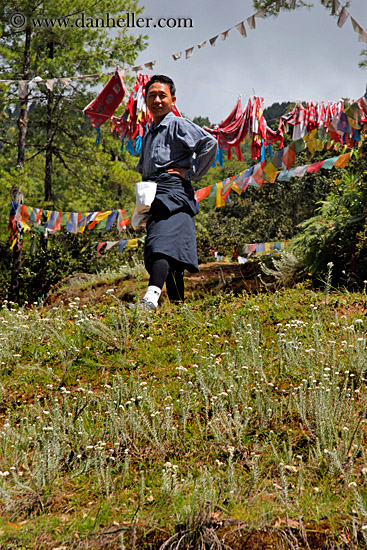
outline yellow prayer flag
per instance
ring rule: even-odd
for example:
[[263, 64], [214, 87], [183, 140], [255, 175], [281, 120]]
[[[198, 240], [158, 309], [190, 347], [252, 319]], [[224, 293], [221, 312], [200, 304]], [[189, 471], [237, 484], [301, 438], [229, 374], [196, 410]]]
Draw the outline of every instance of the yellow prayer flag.
[[85, 231], [86, 227], [87, 219], [86, 219], [90, 212], [87, 212], [82, 214], [82, 219], [85, 218], [81, 225], [78, 224], [78, 230], [81, 234], [82, 233]]
[[305, 135], [303, 138], [304, 141], [312, 156], [313, 154], [314, 156], [315, 151], [320, 151], [323, 149], [324, 145], [318, 138], [318, 131], [319, 130], [315, 129], [313, 131]]
[[131, 249], [136, 248], [138, 247], [139, 239], [137, 238], [133, 239], [128, 240], [125, 248], [127, 249]]
[[30, 231], [31, 229], [30, 225], [23, 221], [20, 222], [22, 227], [24, 231]]
[[262, 176], [264, 180], [269, 182], [273, 184], [276, 180], [277, 175], [280, 173], [271, 161], [269, 161], [263, 170], [263, 172]]
[[231, 189], [237, 193], [237, 194], [241, 195], [242, 191], [242, 189], [235, 183], [233, 184]]
[[222, 196], [221, 193], [223, 187], [223, 183], [222, 182], [218, 182], [217, 185], [216, 204], [216, 208], [221, 207], [225, 205], [225, 201]]
[[111, 211], [103, 211], [98, 213], [94, 221], [99, 222], [107, 218], [113, 212]]

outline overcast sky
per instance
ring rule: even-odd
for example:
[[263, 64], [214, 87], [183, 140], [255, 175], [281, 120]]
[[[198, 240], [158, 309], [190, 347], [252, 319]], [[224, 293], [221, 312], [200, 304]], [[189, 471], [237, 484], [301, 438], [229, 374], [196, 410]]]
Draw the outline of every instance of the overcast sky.
[[[143, 29], [149, 36], [149, 47], [137, 58], [137, 64], [157, 60], [153, 73], [168, 74], [175, 81], [177, 89], [177, 104], [181, 111], [191, 118], [197, 115], [208, 116], [212, 123], [220, 123], [232, 109], [239, 94], [243, 94], [243, 105], [253, 93], [264, 97], [266, 106], [276, 102], [300, 100], [337, 100], [343, 97], [360, 98], [366, 88], [367, 70], [359, 69], [360, 52], [367, 44], [360, 43], [349, 18], [342, 29], [338, 28], [336, 18], [330, 16], [330, 11], [322, 7], [319, 0], [314, 0], [315, 7], [311, 9], [304, 8], [291, 12], [281, 12], [277, 18], [256, 19], [256, 30], [250, 30], [246, 22], [247, 38], [243, 38], [236, 29], [231, 30], [225, 42], [219, 37], [214, 47], [208, 44], [199, 50], [195, 47], [192, 58], [186, 60], [184, 51], [181, 60], [173, 61], [171, 54], [191, 47], [224, 31], [250, 16], [254, 13], [251, 0], [225, 0], [215, 3], [211, 0], [178, 0], [171, 2], [164, 0], [145, 0], [144, 17], [191, 17], [194, 28], [170, 29]], [[352, 0], [348, 12], [364, 29], [367, 25], [367, 0]]]

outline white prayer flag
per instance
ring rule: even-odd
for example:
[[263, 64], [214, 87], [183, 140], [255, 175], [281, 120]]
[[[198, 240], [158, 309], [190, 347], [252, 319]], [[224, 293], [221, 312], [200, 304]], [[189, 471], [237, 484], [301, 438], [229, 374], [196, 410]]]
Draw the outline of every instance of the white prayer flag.
[[179, 53], [172, 54], [172, 57], [174, 60], [175, 61], [179, 60], [181, 58], [182, 52], [177, 52]]
[[19, 97], [20, 99], [24, 99], [27, 96], [28, 92], [28, 81], [26, 80], [21, 80], [20, 82], [19, 80], [18, 87]]
[[340, 2], [337, 0], [333, 0], [332, 11], [332, 15], [335, 15], [338, 11], [340, 7]]
[[[114, 74], [114, 72], [111, 72], [107, 73], [103, 73], [87, 75], [83, 75], [75, 77], [73, 78], [80, 80], [82, 80], [94, 78], [99, 78], [104, 75], [109, 75]], [[125, 72], [125, 76], [126, 74], [126, 70], [124, 70]], [[119, 70], [118, 72], [120, 72]]]
[[349, 16], [349, 12], [347, 11], [345, 7], [343, 7], [340, 13], [337, 24], [339, 28], [342, 28]]
[[191, 58], [193, 55], [193, 51], [194, 47], [190, 47], [192, 48], [189, 48], [185, 50], [186, 58], [187, 59]]
[[219, 35], [216, 35], [216, 36], [209, 39], [209, 42], [211, 46], [214, 46], [216, 41], [217, 40]]
[[119, 241], [107, 241], [106, 244], [106, 251], [110, 250], [112, 247], [119, 243]]
[[252, 29], [256, 29], [255, 15], [250, 16], [252, 17], [247, 18], [247, 22], [251, 30]]
[[68, 77], [64, 78], [60, 78], [60, 80], [64, 85], [64, 87], [68, 87], [71, 83], [72, 79]]
[[222, 40], [226, 40], [227, 37], [230, 30], [230, 29], [227, 30], [221, 33], [221, 38]]
[[247, 36], [247, 34], [245, 26], [243, 20], [242, 22], [236, 25], [235, 24], [235, 28], [239, 31], [242, 36], [246, 38]]
[[47, 80], [46, 81], [46, 85], [47, 89], [51, 91], [51, 92], [53, 91], [56, 80], [57, 79], [49, 79]]
[[363, 31], [363, 29], [353, 17], [351, 17], [351, 20], [354, 31], [359, 34]]

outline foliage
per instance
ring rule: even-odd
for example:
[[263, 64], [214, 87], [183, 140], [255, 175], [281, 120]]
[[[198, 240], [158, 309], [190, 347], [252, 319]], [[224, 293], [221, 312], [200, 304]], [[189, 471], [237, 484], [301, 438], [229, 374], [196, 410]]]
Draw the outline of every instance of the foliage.
[[[302, 285], [272, 294], [233, 296], [216, 293], [201, 300], [194, 296], [180, 309], [164, 303], [155, 316], [128, 309], [112, 295], [120, 291], [113, 283], [94, 309], [77, 298], [57, 307], [5, 305], [0, 312], [0, 409], [0, 545], [5, 548], [21, 546], [31, 550], [80, 545], [89, 548], [117, 548], [117, 535], [123, 531], [127, 547], [176, 547], [180, 539], [188, 549], [206, 543], [221, 549], [218, 540], [241, 547], [256, 533], [261, 537], [288, 535], [294, 544], [312, 546], [317, 532], [318, 547], [340, 548], [345, 532], [349, 549], [365, 548], [367, 477], [365, 420], [367, 411], [365, 294], [315, 292]], [[107, 538], [112, 531], [116, 535], [113, 541]], [[153, 528], [157, 539], [150, 538]]]
[[[235, 247], [240, 253], [243, 245], [250, 243], [289, 240], [300, 230], [296, 227], [303, 221], [313, 215], [316, 204], [326, 196], [331, 184], [329, 173], [325, 172], [307, 174], [301, 178], [294, 178], [289, 182], [277, 181], [273, 184], [264, 183], [260, 189], [249, 186], [240, 197], [231, 191], [231, 203], [213, 211], [213, 205], [204, 200], [201, 205], [201, 210], [197, 218], [199, 250], [208, 253], [210, 249], [222, 250], [226, 255], [231, 255]], [[216, 168], [217, 181], [221, 181], [230, 175], [243, 170], [243, 165], [235, 161], [228, 161], [222, 169]], [[318, 153], [311, 159], [307, 151], [297, 155], [297, 165], [305, 164], [325, 158], [325, 152]]]
[[[4, 68], [2, 78], [16, 79], [23, 76], [25, 56], [30, 57], [27, 78], [57, 79], [52, 90], [44, 82], [29, 87], [27, 101], [29, 108], [27, 129], [26, 162], [37, 159], [32, 171], [36, 180], [44, 184], [44, 200], [48, 202], [60, 201], [60, 193], [55, 186], [55, 180], [62, 178], [63, 200], [69, 188], [74, 198], [77, 190], [90, 194], [90, 189], [86, 182], [86, 178], [92, 181], [101, 177], [95, 165], [101, 162], [97, 157], [92, 176], [85, 164], [87, 156], [85, 147], [80, 151], [81, 139], [87, 134], [92, 135], [92, 127], [85, 119], [82, 111], [95, 95], [90, 89], [89, 79], [72, 80], [68, 87], [58, 79], [69, 77], [99, 73], [124, 64], [132, 65], [138, 53], [145, 46], [144, 37], [129, 35], [129, 29], [123, 28], [112, 36], [107, 29], [98, 28], [98, 33], [90, 29], [86, 32], [75, 25], [61, 26], [57, 25], [36, 27], [31, 25], [31, 18], [63, 17], [87, 13], [88, 17], [108, 14], [112, 17], [126, 11], [139, 14], [141, 10], [135, 0], [125, 0], [117, 2], [106, 0], [96, 3], [92, 0], [85, 2], [65, 0], [56, 2], [39, 3], [32, 0], [14, 2], [11, 7], [5, 2], [0, 2], [0, 23], [2, 30], [2, 46], [0, 50], [0, 61]], [[6, 119], [7, 134], [3, 138], [2, 156], [8, 164], [8, 170], [14, 164], [18, 135], [15, 123], [19, 111], [13, 109], [18, 90], [16, 84], [10, 84], [7, 106], [13, 108]], [[27, 18], [24, 28], [14, 30], [9, 23], [11, 14], [17, 10]], [[106, 77], [92, 80], [94, 84], [106, 83]], [[43, 170], [37, 158], [42, 154], [44, 164]], [[76, 161], [84, 164], [84, 171], [75, 165]], [[116, 180], [117, 172], [111, 179]]]
[[335, 180], [329, 192], [316, 211], [316, 215], [300, 224], [300, 232], [291, 242], [292, 247], [301, 260], [312, 273], [325, 276], [328, 264], [333, 263], [333, 284], [361, 285], [366, 278], [367, 268], [367, 225], [366, 221], [367, 211], [367, 173], [364, 166], [364, 160], [366, 152], [365, 143], [359, 154], [356, 153], [354, 162], [350, 165], [349, 170], [344, 170], [340, 178]]
[[[281, 9], [287, 10], [287, 11], [291, 10], [305, 7], [312, 8], [314, 4], [312, 1], [302, 0], [253, 0], [253, 4], [256, 9], [264, 9], [266, 16], [274, 16], [278, 15]], [[324, 6], [326, 9], [331, 10], [333, 6], [333, 0], [319, 0], [320, 4]], [[345, 7], [349, 7], [350, 1], [346, 0]]]
[[279, 122], [279, 118], [285, 114], [293, 105], [289, 102], [282, 102], [281, 104], [277, 103], [274, 103], [270, 106], [264, 109], [264, 115], [265, 119], [270, 127], [274, 129], [278, 126]]
[[193, 118], [193, 122], [199, 126], [202, 127], [207, 126], [205, 127], [210, 127], [211, 125], [209, 118], [206, 115], [205, 117], [201, 116], [197, 116]]

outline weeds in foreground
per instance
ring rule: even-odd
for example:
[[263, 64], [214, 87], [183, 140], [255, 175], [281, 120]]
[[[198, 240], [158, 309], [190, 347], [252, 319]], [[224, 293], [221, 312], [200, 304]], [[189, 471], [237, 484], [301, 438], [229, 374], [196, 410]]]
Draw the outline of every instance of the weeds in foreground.
[[[295, 303], [296, 291], [285, 291], [244, 302], [231, 298], [187, 305], [178, 313], [166, 307], [156, 316], [129, 312], [117, 299], [95, 311], [79, 306], [78, 300], [57, 309], [3, 307], [0, 317], [0, 366], [3, 380], [0, 393], [3, 420], [0, 435], [0, 497], [5, 516], [13, 522], [29, 517], [47, 517], [64, 513], [65, 506], [56, 505], [61, 495], [68, 494], [92, 508], [99, 502], [109, 502], [126, 523], [140, 520], [177, 525], [176, 533], [167, 539], [162, 548], [226, 548], [213, 527], [213, 517], [239, 517], [251, 527], [272, 526], [277, 517], [294, 517], [306, 522], [328, 517], [330, 530], [350, 529], [355, 546], [367, 536], [366, 487], [367, 469], [366, 442], [367, 397], [366, 322], [364, 316], [347, 316], [333, 307], [334, 296], [330, 291], [327, 298], [301, 289]], [[348, 304], [351, 298], [340, 294], [336, 300]], [[289, 317], [298, 308], [299, 317]]]

